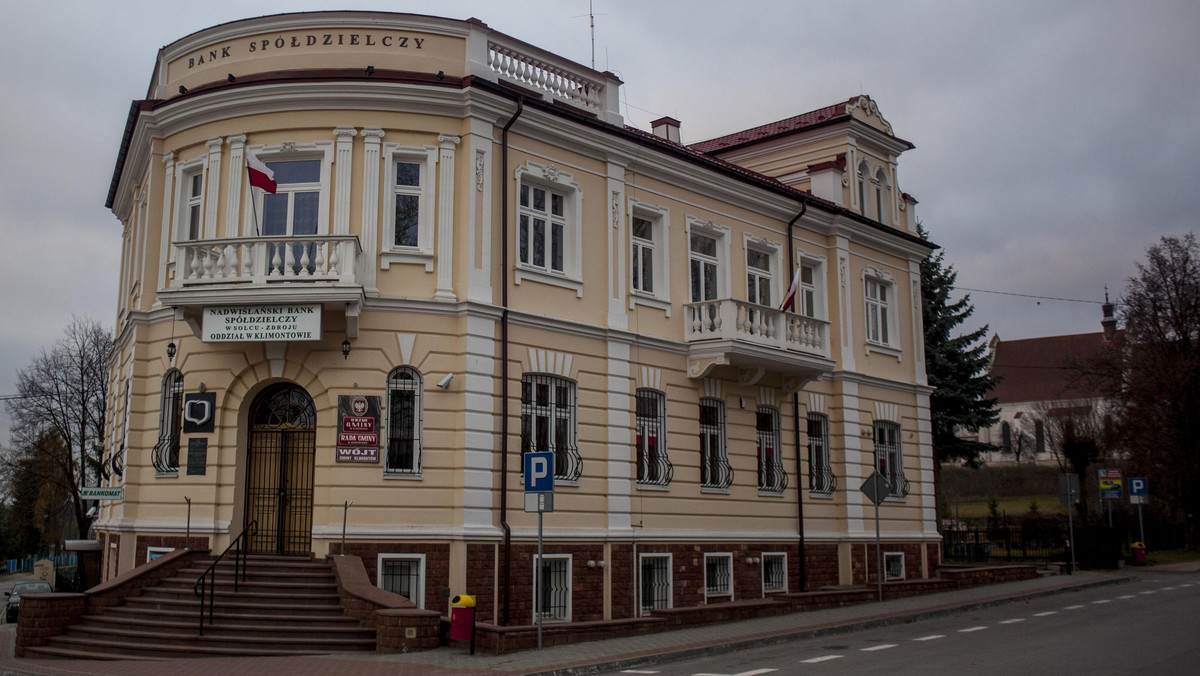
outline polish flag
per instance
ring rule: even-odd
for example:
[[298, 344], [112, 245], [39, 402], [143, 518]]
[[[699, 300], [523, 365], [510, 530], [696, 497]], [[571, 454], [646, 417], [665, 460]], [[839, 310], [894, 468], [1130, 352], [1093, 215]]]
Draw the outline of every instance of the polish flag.
[[794, 308], [794, 303], [801, 276], [801, 268], [797, 267], [794, 277], [779, 310], [782, 311], [787, 311]]
[[250, 185], [261, 189], [270, 194], [275, 194], [277, 190], [277, 183], [274, 178], [274, 172], [253, 153], [246, 152], [246, 161]]

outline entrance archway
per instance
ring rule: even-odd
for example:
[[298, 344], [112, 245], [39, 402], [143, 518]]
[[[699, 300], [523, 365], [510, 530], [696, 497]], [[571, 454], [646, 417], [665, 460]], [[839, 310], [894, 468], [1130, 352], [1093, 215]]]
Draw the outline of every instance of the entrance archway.
[[256, 397], [250, 409], [248, 438], [245, 524], [257, 521], [257, 534], [249, 539], [249, 552], [254, 553], [308, 556], [311, 552], [311, 540], [316, 427], [315, 407], [311, 398], [304, 389], [289, 383], [280, 383], [267, 388]]

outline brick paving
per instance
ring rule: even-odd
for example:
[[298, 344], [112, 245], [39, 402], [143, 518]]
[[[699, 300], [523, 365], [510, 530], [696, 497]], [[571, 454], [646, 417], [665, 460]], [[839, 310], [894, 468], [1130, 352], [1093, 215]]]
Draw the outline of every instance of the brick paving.
[[369, 654], [256, 658], [210, 658], [149, 661], [50, 660], [16, 659], [13, 655], [13, 626], [0, 627], [0, 676], [235, 676], [267, 674], [274, 676], [373, 676], [377, 674], [435, 676], [482, 673], [523, 675], [587, 673], [642, 667], [670, 660], [705, 655], [802, 637], [902, 622], [1091, 586], [1124, 582], [1143, 572], [1154, 571], [1192, 573], [1200, 572], [1200, 563], [1111, 572], [1079, 572], [1070, 576], [1055, 576], [832, 609], [803, 612], [718, 625], [710, 625], [640, 636], [619, 638], [499, 655], [469, 655], [465, 649], [447, 648], [415, 653], [388, 655]]

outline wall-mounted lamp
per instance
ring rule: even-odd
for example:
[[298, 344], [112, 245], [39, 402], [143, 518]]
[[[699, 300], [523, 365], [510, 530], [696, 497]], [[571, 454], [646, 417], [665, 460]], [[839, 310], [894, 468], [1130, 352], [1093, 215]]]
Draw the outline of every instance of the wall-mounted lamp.
[[185, 86], [181, 85], [178, 88], [178, 92], [181, 94], [185, 94], [187, 93], [187, 89]]
[[366, 74], [370, 76], [371, 75], [373, 75], [375, 71], [375, 67], [372, 65], [368, 65], [366, 69]]
[[605, 560], [587, 560], [587, 568], [597, 568], [597, 567], [601, 569], [605, 568]]
[[440, 70], [439, 70], [436, 76], [437, 80], [444, 80], [445, 76], [444, 71]]
[[227, 74], [227, 81], [232, 83], [236, 82], [236, 78], [232, 73], [228, 73], [230, 74]]
[[344, 359], [348, 359], [348, 356], [351, 350], [351, 345], [348, 339], [344, 339], [341, 344], [341, 352], [343, 355]]
[[166, 351], [169, 361], [173, 362], [177, 353], [177, 347], [175, 342], [173, 340], [167, 344]]
[[437, 382], [437, 387], [444, 389], [448, 389], [454, 377], [453, 373], [447, 373], [444, 377]]

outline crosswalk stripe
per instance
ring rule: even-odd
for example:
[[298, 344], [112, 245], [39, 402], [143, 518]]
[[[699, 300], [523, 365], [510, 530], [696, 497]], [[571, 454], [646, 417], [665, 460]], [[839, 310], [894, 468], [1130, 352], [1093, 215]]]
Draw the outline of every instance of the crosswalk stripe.
[[871, 652], [884, 650], [896, 647], [898, 646], [895, 644], [882, 644], [874, 646], [861, 649], [861, 651], [866, 652]]
[[927, 636], [913, 639], [913, 641], [929, 641], [944, 638], [946, 637], [943, 635], [931, 635]]
[[842, 658], [844, 655], [826, 655], [805, 660], [801, 660], [801, 663], [812, 664], [824, 662]]

